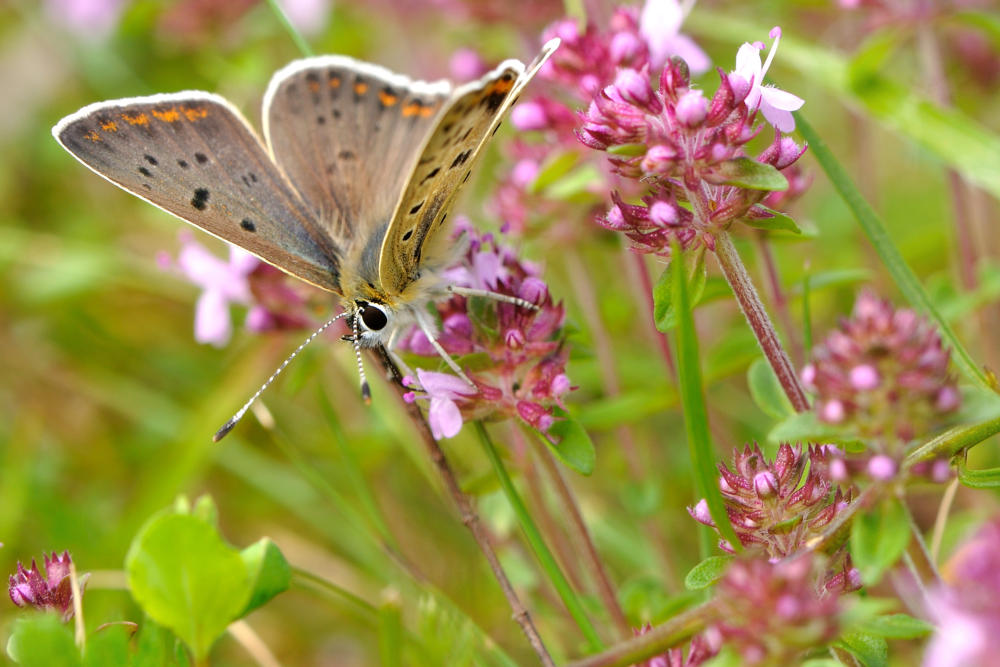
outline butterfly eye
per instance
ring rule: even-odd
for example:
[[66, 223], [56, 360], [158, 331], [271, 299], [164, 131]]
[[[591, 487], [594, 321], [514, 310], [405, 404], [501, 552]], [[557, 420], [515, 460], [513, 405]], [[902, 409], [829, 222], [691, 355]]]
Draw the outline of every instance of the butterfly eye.
[[360, 317], [365, 327], [371, 331], [379, 331], [386, 327], [388, 323], [388, 318], [386, 313], [383, 308], [375, 304], [369, 303], [365, 303], [360, 310]]

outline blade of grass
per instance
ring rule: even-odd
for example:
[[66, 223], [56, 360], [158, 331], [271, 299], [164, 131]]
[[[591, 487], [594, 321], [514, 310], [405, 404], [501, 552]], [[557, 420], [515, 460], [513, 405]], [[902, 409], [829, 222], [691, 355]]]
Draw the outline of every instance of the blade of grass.
[[992, 390], [997, 391], [996, 381], [981, 370], [954, 332], [931, 302], [926, 292], [890, 237], [882, 221], [855, 186], [845, 170], [819, 135], [806, 121], [801, 113], [796, 113], [797, 126], [808, 142], [811, 151], [847, 205], [870, 240], [907, 301], [933, 319], [946, 343], [952, 347], [957, 365], [968, 378]]
[[603, 643], [586, 613], [580, 600], [566, 578], [544, 540], [522, 499], [516, 489], [484, 425], [479, 421], [474, 422], [478, 437], [518, 520], [519, 524], [543, 571], [562, 600], [568, 611], [584, 635], [591, 650], [598, 651], [603, 650]]
[[[678, 369], [678, 383], [690, 456], [695, 473], [696, 489], [707, 502], [711, 516], [720, 533], [735, 549], [740, 550], [741, 545], [729, 521], [718, 486], [718, 477], [709, 432], [700, 365], [699, 351], [694, 323], [692, 305], [683, 274], [683, 262], [671, 261], [670, 267], [673, 272], [673, 300], [677, 322], [675, 333], [676, 349], [675, 357]], [[707, 542], [708, 532], [700, 529], [703, 558], [710, 554]], [[680, 246], [675, 243], [672, 248], [672, 257], [680, 257]]]
[[314, 54], [307, 42], [295, 26], [291, 22], [278, 2], [278, 0], [267, 0], [269, 6], [282, 25], [289, 34], [296, 46], [303, 55], [311, 58]]

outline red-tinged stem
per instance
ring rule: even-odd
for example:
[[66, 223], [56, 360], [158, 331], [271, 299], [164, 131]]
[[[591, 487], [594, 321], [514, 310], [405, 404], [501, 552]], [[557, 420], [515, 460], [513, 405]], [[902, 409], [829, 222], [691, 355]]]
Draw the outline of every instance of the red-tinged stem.
[[[484, 555], [511, 608], [513, 618], [520, 626], [543, 666], [554, 667], [554, 663], [527, 610], [521, 602], [501, 565], [488, 535], [468, 498], [463, 492], [443, 451], [433, 436], [425, 417], [416, 403], [408, 403], [401, 398], [407, 389], [397, 382], [393, 382], [400, 400], [413, 422], [430, 457], [441, 477], [459, 512], [462, 523], [468, 527]], [[400, 378], [400, 373], [384, 353], [372, 355], [389, 376]]]
[[788, 299], [782, 287], [775, 260], [767, 235], [763, 232], [757, 232], [755, 235], [766, 278], [765, 283], [768, 287], [770, 293], [770, 297], [782, 326], [792, 354], [796, 362], [802, 363], [804, 358], [802, 348], [798, 341], [795, 328], [788, 305]]
[[728, 233], [722, 231], [716, 235], [715, 255], [744, 315], [786, 395], [797, 412], [806, 412], [810, 406], [804, 390], [800, 383], [794, 368], [778, 337], [776, 332], [745, 267]]

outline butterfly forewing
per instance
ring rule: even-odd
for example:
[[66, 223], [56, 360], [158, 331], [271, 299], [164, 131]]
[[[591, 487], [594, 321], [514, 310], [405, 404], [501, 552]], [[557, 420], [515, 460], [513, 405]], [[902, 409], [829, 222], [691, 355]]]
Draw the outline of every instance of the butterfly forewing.
[[356, 238], [363, 244], [386, 227], [420, 148], [452, 90], [446, 81], [431, 83], [415, 81], [377, 66], [340, 56], [327, 56], [296, 61], [274, 75], [264, 99], [264, 133], [274, 158], [333, 237], [349, 245]]
[[460, 189], [469, 178], [473, 167], [507, 110], [525, 86], [558, 46], [558, 39], [546, 44], [533, 62], [527, 68], [517, 60], [506, 61], [479, 80], [458, 88], [421, 149], [415, 168], [394, 211], [393, 217], [382, 243], [378, 269], [382, 288], [391, 294], [399, 295], [419, 277], [421, 263], [429, 239], [441, 229]]
[[339, 292], [341, 251], [274, 164], [255, 133], [235, 108], [219, 96], [199, 91], [102, 102], [87, 107], [61, 121], [52, 131], [59, 142], [86, 166], [126, 190], [220, 238], [240, 246], [276, 266], [321, 288]]

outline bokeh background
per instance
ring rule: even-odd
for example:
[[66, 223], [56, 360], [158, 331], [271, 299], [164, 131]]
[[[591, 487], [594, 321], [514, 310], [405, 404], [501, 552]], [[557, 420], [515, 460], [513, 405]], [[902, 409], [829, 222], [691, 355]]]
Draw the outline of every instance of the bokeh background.
[[[532, 656], [481, 556], [456, 514], [388, 386], [375, 379], [373, 406], [361, 405], [351, 347], [331, 339], [310, 346], [263, 397], [274, 425], [249, 417], [220, 445], [210, 437], [303, 338], [301, 333], [252, 334], [240, 327], [246, 310], [234, 309], [235, 336], [224, 348], [197, 344], [191, 335], [197, 288], [161, 259], [178, 253], [182, 223], [91, 174], [56, 144], [49, 130], [61, 117], [94, 101], [189, 89], [216, 91], [232, 100], [259, 128], [259, 101], [272, 73], [301, 54], [267, 3], [250, 0], [9, 0], [0, 5], [0, 539], [0, 574], [53, 550], [69, 549], [80, 570], [94, 573], [85, 608], [88, 626], [142, 616], [120, 586], [122, 562], [132, 536], [148, 517], [181, 495], [212, 494], [219, 506], [223, 534], [238, 547], [269, 534], [293, 564], [327, 578], [375, 608], [399, 604], [407, 625], [438, 664], [462, 664], [468, 650], [482, 657], [500, 650], [519, 664]], [[686, 600], [679, 581], [698, 558], [695, 528], [685, 509], [694, 500], [682, 422], [631, 258], [619, 239], [597, 228], [581, 206], [579, 219], [536, 220], [513, 243], [540, 265], [554, 295], [566, 304], [571, 347], [572, 411], [594, 437], [598, 458], [593, 476], [568, 474], [629, 613], [636, 619], [657, 621]], [[943, 157], [820, 78], [790, 45], [770, 69], [770, 79], [807, 100], [804, 110], [887, 221], [892, 237], [978, 359], [997, 368], [1000, 233], [995, 199], [970, 187], [964, 211], [978, 260], [972, 285], [964, 284]], [[473, 49], [485, 62], [533, 57], [542, 28], [565, 11], [558, 2], [286, 0], [288, 12], [316, 53], [345, 53], [423, 78], [451, 77], [460, 66], [459, 49]], [[847, 312], [861, 283], [900, 300], [865, 238], [807, 153], [802, 165], [814, 184], [790, 211], [808, 234], [773, 245], [796, 325], [802, 326], [801, 279], [815, 275], [810, 321], [818, 337]], [[822, 0], [700, 3], [691, 18], [690, 32], [723, 70], [731, 70], [739, 42], [764, 38], [772, 25], [781, 24], [787, 41], [841, 59], [871, 47], [879, 16]], [[285, 665], [366, 665], [378, 658], [378, 620], [364, 604], [299, 585], [252, 615], [248, 621]], [[713, 433], [721, 459], [743, 442], [765, 440], [769, 420], [748, 397], [744, 373], [759, 352], [730, 299], [720, 298], [698, 308]], [[580, 641], [553, 593], [542, 582], [476, 443], [467, 431], [444, 445], [498, 542], [503, 561], [556, 654], [577, 654]], [[951, 82], [955, 107], [989, 132], [1000, 129], [998, 30], [951, 19], [941, 25], [942, 67]], [[511, 168], [504, 147], [515, 133], [505, 125], [459, 208], [477, 225], [494, 230], [501, 224], [488, 204], [494, 184]], [[926, 89], [919, 55], [904, 24], [879, 69], [916, 92]], [[997, 510], [995, 495], [960, 496], [946, 546], [972, 522]], [[530, 461], [497, 427], [531, 502]], [[242, 647], [225, 637], [215, 652], [216, 665], [246, 664]], [[380, 546], [380, 520], [409, 562], [394, 561]], [[613, 382], [594, 352], [600, 346], [613, 350]], [[0, 603], [0, 642], [17, 609]], [[761, 275], [750, 234], [742, 235], [753, 273]], [[654, 282], [664, 266], [649, 258], [643, 266]], [[222, 244], [200, 234], [199, 240], [223, 256]], [[606, 17], [612, 5], [594, 2], [593, 10]], [[716, 74], [707, 74], [704, 87], [714, 91]], [[930, 512], [938, 491], [928, 490]]]

